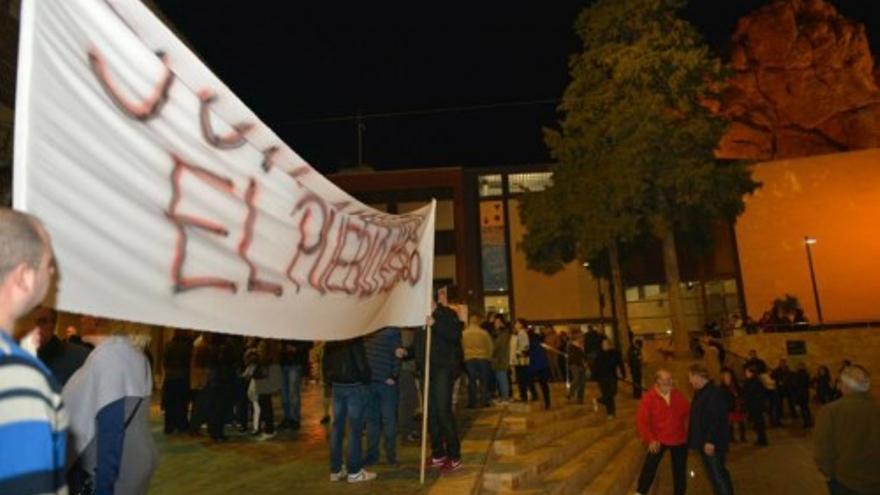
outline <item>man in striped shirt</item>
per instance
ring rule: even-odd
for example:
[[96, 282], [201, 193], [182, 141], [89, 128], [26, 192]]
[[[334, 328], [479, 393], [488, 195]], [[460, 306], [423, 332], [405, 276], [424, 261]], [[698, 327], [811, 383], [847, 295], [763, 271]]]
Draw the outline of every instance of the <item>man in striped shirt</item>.
[[65, 469], [67, 417], [62, 404], [59, 385], [45, 366], [35, 357], [22, 350], [12, 337], [16, 321], [42, 301], [47, 294], [54, 271], [51, 243], [48, 234], [35, 217], [5, 208], [0, 210], [0, 493], [21, 495], [42, 494], [66, 494]]

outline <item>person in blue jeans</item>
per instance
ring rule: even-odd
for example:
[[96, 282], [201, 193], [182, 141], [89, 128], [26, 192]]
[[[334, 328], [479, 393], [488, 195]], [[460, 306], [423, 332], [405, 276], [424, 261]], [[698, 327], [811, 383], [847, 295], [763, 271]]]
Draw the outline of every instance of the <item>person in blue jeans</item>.
[[301, 425], [301, 386], [303, 375], [307, 370], [309, 359], [309, 353], [313, 345], [310, 341], [289, 341], [284, 343], [280, 357], [282, 376], [282, 399], [283, 421], [279, 427], [286, 427], [298, 430]]
[[398, 380], [400, 373], [400, 361], [397, 354], [402, 345], [401, 330], [395, 327], [386, 327], [367, 337], [364, 342], [371, 379], [368, 392], [368, 407], [366, 412], [367, 446], [365, 465], [372, 465], [378, 463], [380, 458], [380, 437], [384, 438], [384, 445], [387, 463], [391, 465], [397, 465], [396, 447], [397, 433], [397, 411], [399, 399], [399, 389]]
[[709, 377], [708, 370], [702, 364], [694, 364], [689, 369], [689, 380], [695, 391], [691, 406], [688, 433], [688, 446], [698, 452], [705, 467], [707, 475], [715, 495], [733, 495], [734, 492], [730, 475], [725, 465], [725, 460], [729, 445], [728, 402], [722, 390], [713, 383]]
[[[330, 434], [330, 482], [345, 481], [352, 483], [369, 481], [376, 478], [376, 474], [363, 469], [362, 457], [361, 433], [364, 427], [364, 418], [371, 375], [362, 338], [357, 338], [345, 341], [327, 343], [323, 362], [325, 378], [332, 384], [333, 423]], [[347, 423], [349, 427], [348, 453], [344, 467], [343, 465], [343, 444]]]
[[[493, 373], [491, 360], [493, 356], [494, 344], [489, 332], [480, 326], [482, 316], [475, 314], [470, 316], [468, 326], [462, 333], [462, 343], [463, 355], [468, 378], [468, 408], [489, 407], [489, 381]], [[479, 388], [479, 398], [477, 393]]]

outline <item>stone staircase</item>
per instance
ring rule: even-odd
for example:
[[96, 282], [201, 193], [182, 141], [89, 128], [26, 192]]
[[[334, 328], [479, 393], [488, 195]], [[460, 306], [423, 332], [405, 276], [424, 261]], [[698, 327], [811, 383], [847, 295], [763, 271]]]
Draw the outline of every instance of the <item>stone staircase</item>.
[[[631, 397], [631, 388], [622, 386], [617, 396], [618, 410], [616, 419], [608, 419], [602, 407], [595, 413], [590, 405], [564, 405], [565, 389], [558, 385], [551, 393], [557, 405], [545, 412], [540, 402], [509, 405], [483, 470], [479, 493], [486, 495], [569, 495], [573, 494], [608, 495], [623, 495], [631, 492], [646, 451], [636, 435], [634, 416], [637, 404]], [[597, 397], [598, 388], [591, 383], [588, 389], [588, 397]]]

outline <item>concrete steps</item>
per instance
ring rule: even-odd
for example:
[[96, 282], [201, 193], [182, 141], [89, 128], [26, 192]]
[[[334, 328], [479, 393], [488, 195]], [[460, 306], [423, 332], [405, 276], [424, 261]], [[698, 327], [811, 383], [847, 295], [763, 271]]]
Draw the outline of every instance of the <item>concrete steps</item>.
[[626, 426], [618, 424], [617, 428], [598, 441], [544, 478], [545, 489], [549, 495], [575, 495], [581, 493], [582, 489], [600, 475], [606, 466], [635, 436], [630, 425]]
[[512, 432], [516, 431], [523, 432], [537, 428], [544, 425], [556, 422], [568, 420], [592, 412], [592, 409], [582, 405], [578, 406], [570, 405], [557, 406], [549, 410], [543, 410], [543, 406], [536, 408], [534, 403], [512, 403], [507, 406], [507, 414], [502, 420], [502, 424], [505, 429]]
[[521, 455], [501, 456], [483, 472], [483, 488], [488, 491], [515, 490], [531, 486], [544, 476], [587, 449], [604, 436], [621, 427], [620, 423], [607, 421], [595, 414], [590, 413], [589, 419], [582, 419], [576, 424], [574, 429], [544, 446]]
[[[566, 495], [579, 494], [591, 486], [598, 491], [588, 492], [606, 495], [623, 495], [625, 490], [630, 488], [641, 465], [644, 449], [636, 436], [634, 419], [637, 403], [628, 397], [623, 387], [618, 397], [618, 413], [616, 419], [607, 419], [603, 408], [594, 413], [591, 406], [564, 404], [545, 412], [537, 403], [509, 405], [502, 423], [502, 428], [492, 445], [492, 454], [482, 474], [480, 493], [486, 495]], [[620, 462], [634, 464], [626, 469], [617, 468]], [[607, 493], [601, 490], [616, 490]]]
[[510, 432], [502, 432], [493, 444], [493, 453], [498, 456], [513, 456], [522, 455], [543, 446], [551, 443], [557, 439], [578, 430], [583, 427], [598, 425], [604, 418], [592, 412], [584, 412], [561, 420], [553, 421], [525, 430]]
[[602, 472], [581, 491], [581, 495], [626, 495], [640, 469], [644, 459], [646, 450], [640, 439], [633, 435], [622, 450], [609, 460]]

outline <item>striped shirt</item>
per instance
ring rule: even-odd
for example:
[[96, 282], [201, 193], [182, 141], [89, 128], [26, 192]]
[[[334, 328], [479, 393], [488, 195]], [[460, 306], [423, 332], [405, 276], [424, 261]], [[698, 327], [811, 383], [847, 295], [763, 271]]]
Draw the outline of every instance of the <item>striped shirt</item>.
[[65, 466], [68, 419], [62, 403], [60, 387], [47, 368], [36, 358], [19, 347], [5, 331], [0, 330], [0, 494], [30, 495], [37, 494], [66, 494]]

